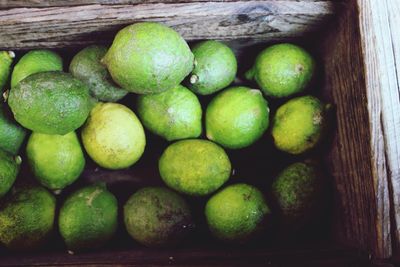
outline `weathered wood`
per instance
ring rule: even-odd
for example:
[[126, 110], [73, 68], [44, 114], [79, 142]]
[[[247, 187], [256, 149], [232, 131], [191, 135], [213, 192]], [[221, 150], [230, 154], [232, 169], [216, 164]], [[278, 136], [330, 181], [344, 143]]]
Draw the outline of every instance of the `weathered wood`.
[[378, 182], [383, 182], [387, 175], [391, 192], [392, 215], [394, 220], [392, 229], [394, 233], [394, 246], [397, 250], [397, 255], [400, 247], [400, 27], [400, 19], [399, 15], [400, 11], [400, 6], [398, 1], [394, 0], [385, 0], [381, 1], [367, 0], [357, 0], [358, 6], [360, 13], [360, 23], [363, 53], [364, 53], [366, 88], [370, 105], [369, 107], [371, 116], [371, 126], [380, 131], [372, 140], [376, 148], [377, 160], [375, 164], [377, 169], [381, 171]]
[[[337, 108], [337, 127], [330, 157], [332, 173], [335, 183], [335, 236], [340, 241], [368, 251], [375, 257], [386, 258], [392, 255], [391, 230], [395, 236], [394, 249], [400, 248], [400, 78], [400, 16], [400, 7], [396, 0], [356, 0], [347, 2], [346, 11], [333, 28], [321, 30], [327, 35], [323, 42], [321, 59], [325, 69], [325, 91]], [[35, 47], [65, 47], [107, 42], [111, 41], [116, 31], [125, 25], [142, 20], [159, 21], [175, 27], [187, 40], [248, 38], [254, 40], [276, 40], [299, 37], [322, 28], [324, 23], [336, 15], [336, 9], [342, 5], [333, 1], [239, 1], [222, 3], [218, 0], [208, 3], [198, 3], [204, 0], [192, 1], [152, 0], [153, 4], [140, 0], [104, 0], [99, 5], [97, 1], [40, 1], [36, 0], [16, 1], [0, 0], [0, 8], [8, 8], [0, 11], [0, 48], [17, 49], [27, 49]], [[62, 264], [94, 264], [101, 263], [112, 264], [102, 260], [103, 254], [79, 257], [70, 262], [66, 257], [46, 255], [22, 261], [28, 264], [36, 260], [38, 265], [48, 263], [48, 257]], [[147, 259], [154, 254], [135, 249], [134, 251], [115, 253], [110, 252], [104, 253], [113, 264], [115, 258], [128, 257], [125, 263], [136, 263], [136, 257]], [[259, 254], [233, 253], [226, 266], [246, 264], [243, 257], [261, 262], [267, 249]], [[209, 250], [195, 255], [194, 259], [202, 265], [201, 257], [229, 257], [213, 254]], [[15, 259], [9, 258], [3, 263], [16, 263]], [[186, 265], [193, 262], [188, 260], [179, 263]], [[156, 263], [142, 261], [143, 264], [156, 265]], [[390, 220], [390, 210], [393, 217], [393, 225]], [[215, 260], [215, 265], [222, 262]], [[165, 265], [170, 263], [158, 262]]]
[[157, 4], [123, 5], [90, 5], [67, 7], [29, 8], [15, 8], [0, 11], [0, 49], [27, 49], [35, 47], [55, 47], [78, 46], [94, 43], [110, 42], [114, 34], [125, 25], [138, 21], [159, 21], [173, 27], [188, 40], [207, 39], [235, 39], [239, 38], [266, 39], [280, 39], [290, 37], [297, 37], [321, 28], [327, 20], [335, 15], [335, 9], [340, 4], [329, 2], [311, 2], [271, 1], [243, 1], [222, 3], [216, 2], [205, 3]]
[[340, 241], [369, 251], [374, 257], [383, 258], [390, 257], [392, 251], [390, 231], [390, 212], [389, 189], [385, 156], [384, 129], [380, 122], [381, 108], [378, 88], [374, 87], [365, 79], [367, 71], [365, 62], [369, 60], [365, 55], [363, 48], [365, 40], [361, 38], [359, 22], [366, 18], [359, 17], [356, 2], [352, 1], [339, 21], [329, 33], [324, 42], [323, 62], [325, 69], [325, 89], [336, 107], [337, 126], [334, 140], [330, 156], [330, 163], [335, 183], [335, 199], [337, 204], [335, 208], [335, 237]]
[[116, 264], [119, 266], [155, 266], [159, 267], [164, 266], [223, 266], [227, 267], [242, 266], [301, 267], [316, 267], [320, 266], [329, 267], [367, 267], [371, 266], [367, 255], [357, 250], [330, 248], [318, 248], [282, 251], [273, 251], [266, 249], [229, 249], [213, 248], [212, 250], [198, 249], [178, 249], [168, 250], [138, 248], [128, 249], [115, 252], [110, 251], [102, 252], [86, 253], [71, 255], [65, 253], [42, 253], [34, 257], [20, 256], [10, 256], [2, 258], [0, 262], [0, 266], [67, 266], [110, 266]]
[[[60, 0], [0, 0], [0, 9], [6, 9], [14, 7], [43, 7], [66, 6], [88, 5], [91, 4], [114, 5], [119, 4], [131, 4], [154, 3], [176, 3], [183, 2], [181, 3], [200, 2], [234, 2], [239, 0], [185, 0], [74, 0], [70, 1]], [[336, 1], [338, 2], [343, 0], [301, 0], [301, 2], [311, 2], [332, 1]], [[298, 0], [286, 0], [289, 1], [300, 1]]]

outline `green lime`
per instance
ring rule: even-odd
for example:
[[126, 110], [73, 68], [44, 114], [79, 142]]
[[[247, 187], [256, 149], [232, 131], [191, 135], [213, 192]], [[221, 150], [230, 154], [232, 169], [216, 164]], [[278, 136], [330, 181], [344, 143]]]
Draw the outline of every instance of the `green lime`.
[[178, 244], [189, 234], [193, 224], [190, 208], [184, 199], [174, 192], [168, 189], [160, 187], [147, 187], [141, 189], [130, 197], [124, 206], [124, 217], [125, 225], [129, 234], [138, 242], [149, 247], [167, 247]]
[[14, 52], [10, 51], [0, 51], [0, 93], [2, 93], [9, 79], [10, 74], [11, 70], [11, 66], [13, 62], [13, 60], [15, 56]]
[[21, 81], [27, 77], [33, 74], [41, 72], [56, 71], [63, 71], [63, 65], [62, 58], [56, 53], [49, 50], [34, 50], [25, 54], [18, 62], [15, 66], [12, 73], [11, 80], [11, 88], [13, 88]]
[[280, 225], [288, 230], [293, 230], [302, 228], [320, 215], [321, 208], [324, 206], [325, 189], [325, 181], [314, 165], [309, 163], [297, 162], [286, 167], [277, 177], [272, 184], [271, 195], [279, 211], [279, 220]]
[[168, 90], [180, 84], [183, 80], [193, 69], [193, 55], [184, 39], [173, 29], [159, 23], [151, 22], [141, 22], [126, 27], [119, 31], [115, 37], [112, 45], [105, 56], [102, 61], [107, 67], [111, 75], [115, 82], [128, 91], [140, 94], [156, 93]]
[[180, 85], [165, 92], [147, 95], [139, 95], [137, 105], [138, 114], [144, 126], [152, 132], [170, 141], [189, 138], [196, 138], [202, 133], [202, 110], [201, 105], [197, 97], [188, 89]]
[[201, 95], [208, 95], [216, 92], [230, 85], [234, 81], [237, 70], [237, 61], [234, 53], [228, 46], [221, 42], [212, 40], [208, 40], [199, 43], [193, 47], [192, 51], [195, 58], [195, 66], [192, 72], [192, 74], [189, 80], [189, 88], [194, 92]]
[[308, 151], [316, 146], [320, 140], [327, 126], [326, 110], [330, 105], [325, 105], [315, 97], [311, 96], [302, 96], [290, 100], [278, 108], [273, 120], [272, 131], [272, 137], [277, 148], [291, 154], [300, 154]]
[[244, 148], [252, 144], [260, 138], [268, 128], [269, 122], [269, 110], [267, 101], [263, 98], [262, 93], [258, 90], [245, 87], [232, 87], [223, 91], [213, 98], [206, 110], [206, 132], [207, 138], [227, 148], [234, 149]]
[[301, 47], [287, 43], [270, 46], [263, 50], [257, 57], [254, 66], [246, 73], [246, 77], [251, 80], [255, 80], [266, 95], [274, 97], [287, 97], [303, 91], [307, 86], [311, 80], [315, 69], [315, 62], [311, 55]]
[[13, 157], [12, 155], [7, 152], [0, 149], [0, 198], [4, 196], [11, 188], [15, 181], [18, 174], [20, 168], [21, 158], [17, 157]]
[[85, 165], [85, 159], [79, 141], [75, 132], [71, 132], [65, 135], [51, 135], [36, 133], [32, 133], [30, 137], [26, 148], [26, 152], [29, 164], [33, 173], [39, 182], [46, 187], [52, 190], [60, 190], [73, 183], [79, 177], [83, 170]]
[[68, 196], [60, 209], [59, 220], [59, 227], [60, 233], [68, 248], [73, 251], [97, 248], [102, 246], [113, 237], [118, 225], [118, 205], [117, 200], [114, 195], [109, 192], [104, 186], [98, 185], [93, 185], [82, 188]]
[[207, 140], [192, 139], [175, 142], [166, 148], [159, 161], [159, 172], [164, 182], [170, 187], [176, 191], [190, 195], [199, 196], [207, 195], [215, 191], [219, 188], [229, 179], [231, 172], [231, 164], [228, 156], [223, 149], [216, 144]]
[[107, 47], [98, 45], [93, 45], [83, 49], [75, 55], [70, 64], [69, 69], [70, 73], [75, 77], [86, 83], [90, 90], [91, 95], [100, 101], [115, 102], [123, 98], [128, 92], [118, 87], [112, 82], [111, 77], [106, 68], [100, 61], [103, 58], [107, 51]]
[[17, 123], [15, 121], [11, 114], [8, 113], [4, 106], [0, 106], [0, 148], [14, 155], [18, 154], [18, 152], [25, 138], [26, 134], [26, 130]]
[[85, 84], [79, 80], [74, 78], [70, 74], [59, 72], [42, 72], [31, 75], [23, 80], [15, 87], [11, 89], [8, 101], [10, 107], [14, 114], [16, 120], [24, 127], [36, 132], [48, 134], [58, 134], [63, 135], [75, 130], [83, 124], [88, 116], [91, 106], [90, 107], [89, 91]]
[[205, 208], [205, 213], [208, 225], [212, 234], [220, 240], [232, 242], [245, 242], [252, 238], [262, 230], [265, 228], [268, 215], [270, 214], [270, 210], [261, 192], [253, 186], [245, 184], [236, 184], [227, 187], [212, 196], [208, 201]]
[[142, 125], [134, 113], [130, 109], [123, 105], [115, 103], [99, 103], [93, 108], [87, 121], [82, 130], [82, 139], [84, 147], [91, 158], [102, 167], [110, 169], [121, 169], [129, 167], [139, 160], [145, 150], [146, 140], [144, 130]]
[[53, 229], [56, 205], [56, 201], [53, 195], [45, 189], [41, 187], [31, 187], [29, 188], [21, 188], [1, 201], [0, 206], [0, 242], [9, 249], [18, 250], [34, 250], [44, 244]]

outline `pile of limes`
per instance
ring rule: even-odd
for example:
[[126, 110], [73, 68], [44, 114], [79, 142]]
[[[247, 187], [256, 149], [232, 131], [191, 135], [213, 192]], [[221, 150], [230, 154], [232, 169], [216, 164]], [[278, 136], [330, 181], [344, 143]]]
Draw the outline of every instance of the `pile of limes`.
[[[69, 66], [69, 72], [64, 72], [63, 60], [57, 53], [47, 50], [34, 50], [24, 54], [13, 67], [14, 52], [0, 52], [0, 86], [6, 101], [0, 109], [0, 243], [11, 249], [33, 249], [43, 244], [53, 230], [56, 220], [59, 231], [69, 250], [74, 251], [100, 247], [112, 238], [118, 226], [118, 203], [116, 197], [108, 191], [105, 184], [95, 184], [84, 187], [67, 196], [56, 213], [57, 194], [80, 178], [85, 166], [86, 154], [100, 167], [113, 170], [128, 168], [140, 160], [146, 148], [146, 130], [170, 143], [158, 160], [158, 168], [165, 187], [145, 187], [135, 192], [123, 206], [124, 221], [127, 232], [137, 241], [147, 246], [166, 246], [178, 244], [191, 233], [196, 224], [187, 197], [204, 199], [204, 214], [211, 234], [221, 240], [231, 242], [246, 242], [266, 229], [272, 217], [278, 218], [281, 225], [297, 229], [313, 220], [321, 209], [321, 201], [325, 188], [324, 178], [313, 161], [300, 161], [285, 168], [275, 179], [271, 188], [258, 188], [248, 183], [238, 183], [231, 179], [233, 167], [230, 158], [231, 151], [254, 145], [261, 138], [271, 139], [279, 150], [295, 155], [306, 153], [314, 149], [324, 136], [327, 129], [327, 106], [314, 96], [304, 94], [314, 75], [316, 66], [313, 57], [301, 47], [291, 44], [278, 44], [267, 47], [258, 55], [253, 66], [245, 75], [247, 82], [235, 80], [238, 68], [235, 54], [229, 46], [219, 41], [210, 40], [199, 42], [190, 48], [183, 38], [171, 28], [158, 23], [142, 22], [125, 27], [117, 33], [111, 47], [96, 45], [86, 47], [74, 56]], [[37, 185], [17, 185], [11, 190], [19, 172], [21, 160], [28, 163]], [[137, 102], [132, 104], [134, 110], [117, 102], [129, 93], [138, 93]], [[272, 103], [281, 103], [271, 116], [267, 99]], [[18, 155], [28, 133], [29, 135], [22, 158]], [[203, 101], [204, 95], [213, 95], [211, 101], [205, 106]], [[275, 204], [268, 203], [265, 196], [266, 191]]]

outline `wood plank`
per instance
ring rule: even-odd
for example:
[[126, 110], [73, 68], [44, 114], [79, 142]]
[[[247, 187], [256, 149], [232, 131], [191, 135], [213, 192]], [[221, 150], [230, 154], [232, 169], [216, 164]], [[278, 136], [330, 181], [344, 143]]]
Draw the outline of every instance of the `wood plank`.
[[[43, 7], [66, 6], [88, 5], [91, 4], [113, 5], [122, 4], [124, 5], [129, 4], [156, 3], [179, 3], [202, 2], [235, 2], [239, 0], [190, 0], [73, 0], [69, 1], [61, 0], [0, 0], [0, 9], [3, 9], [15, 7]], [[336, 1], [342, 1], [340, 0], [301, 0], [301, 2], [313, 2]], [[298, 0], [287, 0], [290, 1], [300, 1]]]
[[66, 252], [62, 253], [37, 253], [33, 256], [13, 255], [1, 258], [0, 266], [101, 266], [173, 266], [226, 266], [224, 267], [242, 266], [301, 267], [301, 266], [314, 267], [320, 266], [331, 267], [368, 267], [372, 264], [369, 260], [367, 255], [357, 250], [333, 248], [319, 248], [296, 250], [280, 251], [276, 251], [265, 249], [227, 249], [215, 248], [207, 250], [205, 249], [157, 249], [134, 248], [118, 251], [89, 252], [69, 256]]
[[366, 73], [366, 67], [363, 62], [368, 61], [363, 50], [365, 40], [360, 37], [360, 27], [359, 22], [363, 20], [362, 16], [359, 18], [356, 2], [352, 1], [348, 6], [346, 11], [335, 26], [324, 43], [325, 89], [336, 107], [336, 132], [329, 160], [334, 179], [336, 205], [334, 217], [335, 221], [336, 237], [339, 241], [367, 250], [373, 257], [386, 258], [391, 256], [392, 248], [391, 244], [389, 187], [387, 177], [387, 170], [385, 154], [384, 131], [380, 118], [382, 108], [377, 87], [373, 88], [370, 83], [365, 81]]
[[371, 122], [381, 128], [382, 133], [381, 136], [375, 138], [375, 141], [380, 143], [380, 146], [384, 145], [384, 151], [379, 151], [381, 161], [377, 161], [377, 168], [384, 167], [379, 165], [386, 164], [386, 173], [381, 174], [380, 181], [384, 179], [385, 175], [388, 176], [391, 193], [392, 212], [394, 223], [392, 229], [394, 233], [394, 246], [397, 250], [397, 255], [400, 247], [400, 27], [400, 19], [399, 15], [400, 11], [400, 6], [398, 0], [386, 0], [377, 2], [373, 0], [357, 0], [358, 6], [360, 13], [360, 22], [363, 52], [364, 52], [367, 90], [370, 94], [369, 99], [375, 99], [375, 105], [371, 111], [376, 115]]
[[333, 17], [340, 3], [324, 2], [311, 2], [277, 1], [270, 0], [268, 1], [243, 1], [223, 3], [216, 2], [202, 3], [187, 3], [167, 4], [163, 3], [132, 5], [90, 5], [67, 7], [30, 8], [15, 8], [0, 11], [0, 49], [27, 49], [35, 47], [59, 47], [80, 46], [95, 43], [110, 42], [116, 32], [124, 26], [139, 21], [159, 21], [173, 27], [188, 40], [209, 39], [228, 39], [246, 38], [270, 40], [277, 40], [285, 38], [302, 36], [306, 33], [315, 31], [323, 27], [324, 23]]

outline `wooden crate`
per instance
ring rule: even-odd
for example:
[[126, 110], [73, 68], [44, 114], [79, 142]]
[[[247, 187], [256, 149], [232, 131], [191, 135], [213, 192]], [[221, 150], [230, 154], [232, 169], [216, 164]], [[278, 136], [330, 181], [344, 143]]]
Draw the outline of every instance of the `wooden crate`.
[[319, 58], [323, 71], [320, 83], [322, 96], [334, 104], [336, 111], [336, 126], [333, 130], [333, 140], [326, 157], [333, 180], [334, 200], [333, 224], [330, 239], [325, 242], [305, 245], [297, 244], [280, 247], [266, 246], [240, 248], [203, 244], [198, 247], [163, 250], [146, 249], [136, 246], [121, 249], [111, 248], [106, 251], [86, 253], [72, 256], [62, 252], [0, 255], [0, 265], [78, 265], [203, 266], [369, 266], [371, 259], [397, 259], [400, 236], [400, 62], [400, 16], [400, 4], [395, 0], [352, 0], [348, 1], [308, 0], [229, 1], [139, 0], [76, 0], [70, 1], [0, 0], [0, 49], [22, 50], [36, 48], [76, 49], [92, 43], [109, 43], [117, 31], [125, 25], [138, 21], [159, 21], [171, 26], [181, 33], [187, 40], [216, 39], [228, 41], [237, 52], [246, 47], [257, 47], [261, 44], [280, 41], [293, 41], [306, 45]]

